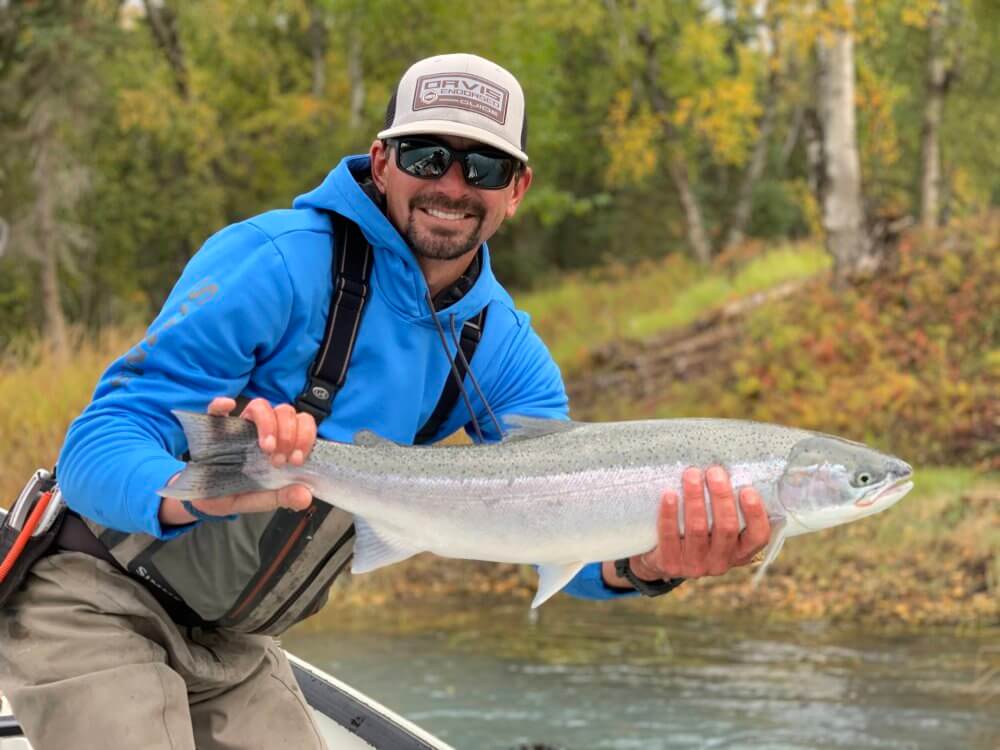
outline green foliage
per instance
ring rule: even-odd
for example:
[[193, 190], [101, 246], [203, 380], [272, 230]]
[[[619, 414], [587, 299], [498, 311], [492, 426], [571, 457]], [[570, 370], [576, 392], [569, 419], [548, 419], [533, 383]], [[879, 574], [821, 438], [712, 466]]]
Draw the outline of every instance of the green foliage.
[[[88, 251], [62, 252], [63, 303], [69, 316], [92, 327], [151, 316], [186, 262], [208, 236], [234, 220], [290, 204], [294, 196], [312, 188], [345, 154], [365, 151], [380, 126], [391, 88], [407, 65], [424, 55], [466, 49], [498, 60], [520, 77], [529, 102], [529, 152], [537, 180], [518, 214], [493, 241], [494, 265], [503, 280], [519, 288], [537, 288], [569, 270], [590, 268], [610, 260], [630, 265], [689, 251], [685, 216], [669, 165], [684, 164], [712, 245], [722, 245], [760, 130], [772, 73], [777, 75], [774, 122], [764, 174], [754, 186], [749, 236], [759, 238], [799, 238], [816, 233], [816, 200], [810, 195], [802, 112], [815, 103], [811, 48], [818, 36], [851, 19], [840, 2], [817, 6], [781, 0], [753, 3], [497, 0], [488, 4], [438, 0], [401, 4], [393, 0], [215, 0], [157, 3], [175, 16], [180, 69], [171, 62], [137, 5], [104, 0], [0, 3], [0, 218], [24, 216], [37, 199], [31, 178], [37, 141], [24, 136], [24, 125], [43, 90], [60, 106], [57, 145], [88, 179], [59, 212], [61, 224], [87, 238]], [[858, 120], [864, 182], [871, 215], [917, 213], [929, 0], [857, 4]], [[995, 5], [983, 0], [952, 0], [947, 44], [956, 68], [945, 104], [943, 131], [946, 214], [957, 218], [1000, 201], [999, 152], [983, 145], [1000, 139], [1000, 116], [991, 76], [998, 37]], [[38, 330], [37, 269], [14, 244], [7, 249], [0, 286], [0, 348], [15, 331]], [[654, 310], [632, 330], [656, 330], [663, 315]], [[406, 34], [387, 33], [387, 19], [405, 24]], [[457, 18], [465, 18], [459, 42], [452, 32]]]

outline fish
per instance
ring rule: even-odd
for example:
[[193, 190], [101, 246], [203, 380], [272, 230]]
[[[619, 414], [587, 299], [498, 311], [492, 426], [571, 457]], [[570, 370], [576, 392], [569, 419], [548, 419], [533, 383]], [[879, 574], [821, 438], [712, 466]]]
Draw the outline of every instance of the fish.
[[[161, 496], [193, 501], [302, 483], [320, 500], [353, 514], [356, 534], [352, 573], [365, 573], [427, 551], [443, 557], [536, 565], [540, 576], [532, 607], [537, 607], [564, 587], [588, 562], [619, 559], [648, 551], [657, 545], [657, 517], [664, 490], [676, 490], [683, 506], [680, 478], [687, 467], [724, 466], [735, 489], [751, 485], [759, 492], [771, 523], [771, 537], [754, 582], [777, 556], [787, 538], [846, 523], [883, 511], [900, 500], [913, 487], [911, 466], [899, 458], [840, 437], [771, 423], [707, 418], [588, 422], [505, 415], [506, 436], [501, 442], [470, 445], [414, 446], [396, 443], [364, 429], [349, 443], [318, 439], [303, 465], [274, 467], [258, 445], [256, 426], [245, 419], [175, 410], [187, 440], [191, 459], [173, 483], [157, 491]], [[746, 523], [737, 503], [741, 531]], [[710, 498], [705, 498], [711, 524]]]

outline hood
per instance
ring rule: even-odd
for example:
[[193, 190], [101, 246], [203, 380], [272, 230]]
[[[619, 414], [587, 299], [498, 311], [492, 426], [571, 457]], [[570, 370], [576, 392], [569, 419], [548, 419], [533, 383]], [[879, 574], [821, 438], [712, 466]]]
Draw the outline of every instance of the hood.
[[[367, 154], [345, 157], [315, 189], [296, 198], [292, 207], [298, 209], [315, 209], [335, 212], [357, 223], [375, 251], [373, 284], [391, 306], [402, 316], [421, 324], [433, 327], [434, 323], [425, 296], [427, 288], [423, 274], [409, 246], [386, 216], [364, 191], [359, 182], [370, 176], [370, 160]], [[459, 324], [474, 316], [496, 296], [497, 282], [491, 271], [488, 246], [482, 245], [482, 268], [474, 285], [462, 298], [437, 313], [442, 325], [447, 326], [453, 314]]]

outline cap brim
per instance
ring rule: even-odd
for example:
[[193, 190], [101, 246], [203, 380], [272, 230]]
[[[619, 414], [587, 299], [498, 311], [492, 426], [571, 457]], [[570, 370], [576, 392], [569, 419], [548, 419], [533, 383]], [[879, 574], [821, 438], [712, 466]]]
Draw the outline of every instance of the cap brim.
[[376, 137], [380, 139], [391, 138], [409, 135], [451, 135], [475, 140], [512, 155], [523, 162], [528, 162], [527, 154], [511, 145], [508, 141], [490, 132], [475, 126], [450, 121], [434, 120], [421, 120], [423, 121], [405, 124], [380, 131]]

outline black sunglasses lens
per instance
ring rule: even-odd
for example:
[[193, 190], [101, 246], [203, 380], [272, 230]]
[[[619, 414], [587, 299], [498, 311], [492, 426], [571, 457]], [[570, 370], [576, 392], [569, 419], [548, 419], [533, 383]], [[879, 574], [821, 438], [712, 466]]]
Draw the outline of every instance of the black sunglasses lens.
[[428, 179], [438, 178], [445, 174], [452, 162], [452, 155], [448, 149], [440, 145], [427, 142], [413, 141], [400, 141], [397, 146], [398, 154], [398, 163], [401, 169], [416, 177]]
[[468, 183], [472, 185], [487, 189], [502, 188], [509, 184], [515, 170], [515, 160], [509, 157], [476, 152], [471, 152], [466, 156], [465, 167], [465, 176]]
[[516, 168], [516, 160], [512, 157], [496, 152], [454, 152], [445, 145], [430, 141], [414, 140], [399, 140], [396, 146], [398, 166], [412, 176], [425, 179], [437, 179], [444, 175], [451, 165], [457, 153], [462, 155], [463, 174], [468, 184], [485, 189], [497, 189], [505, 187], [510, 183]]

